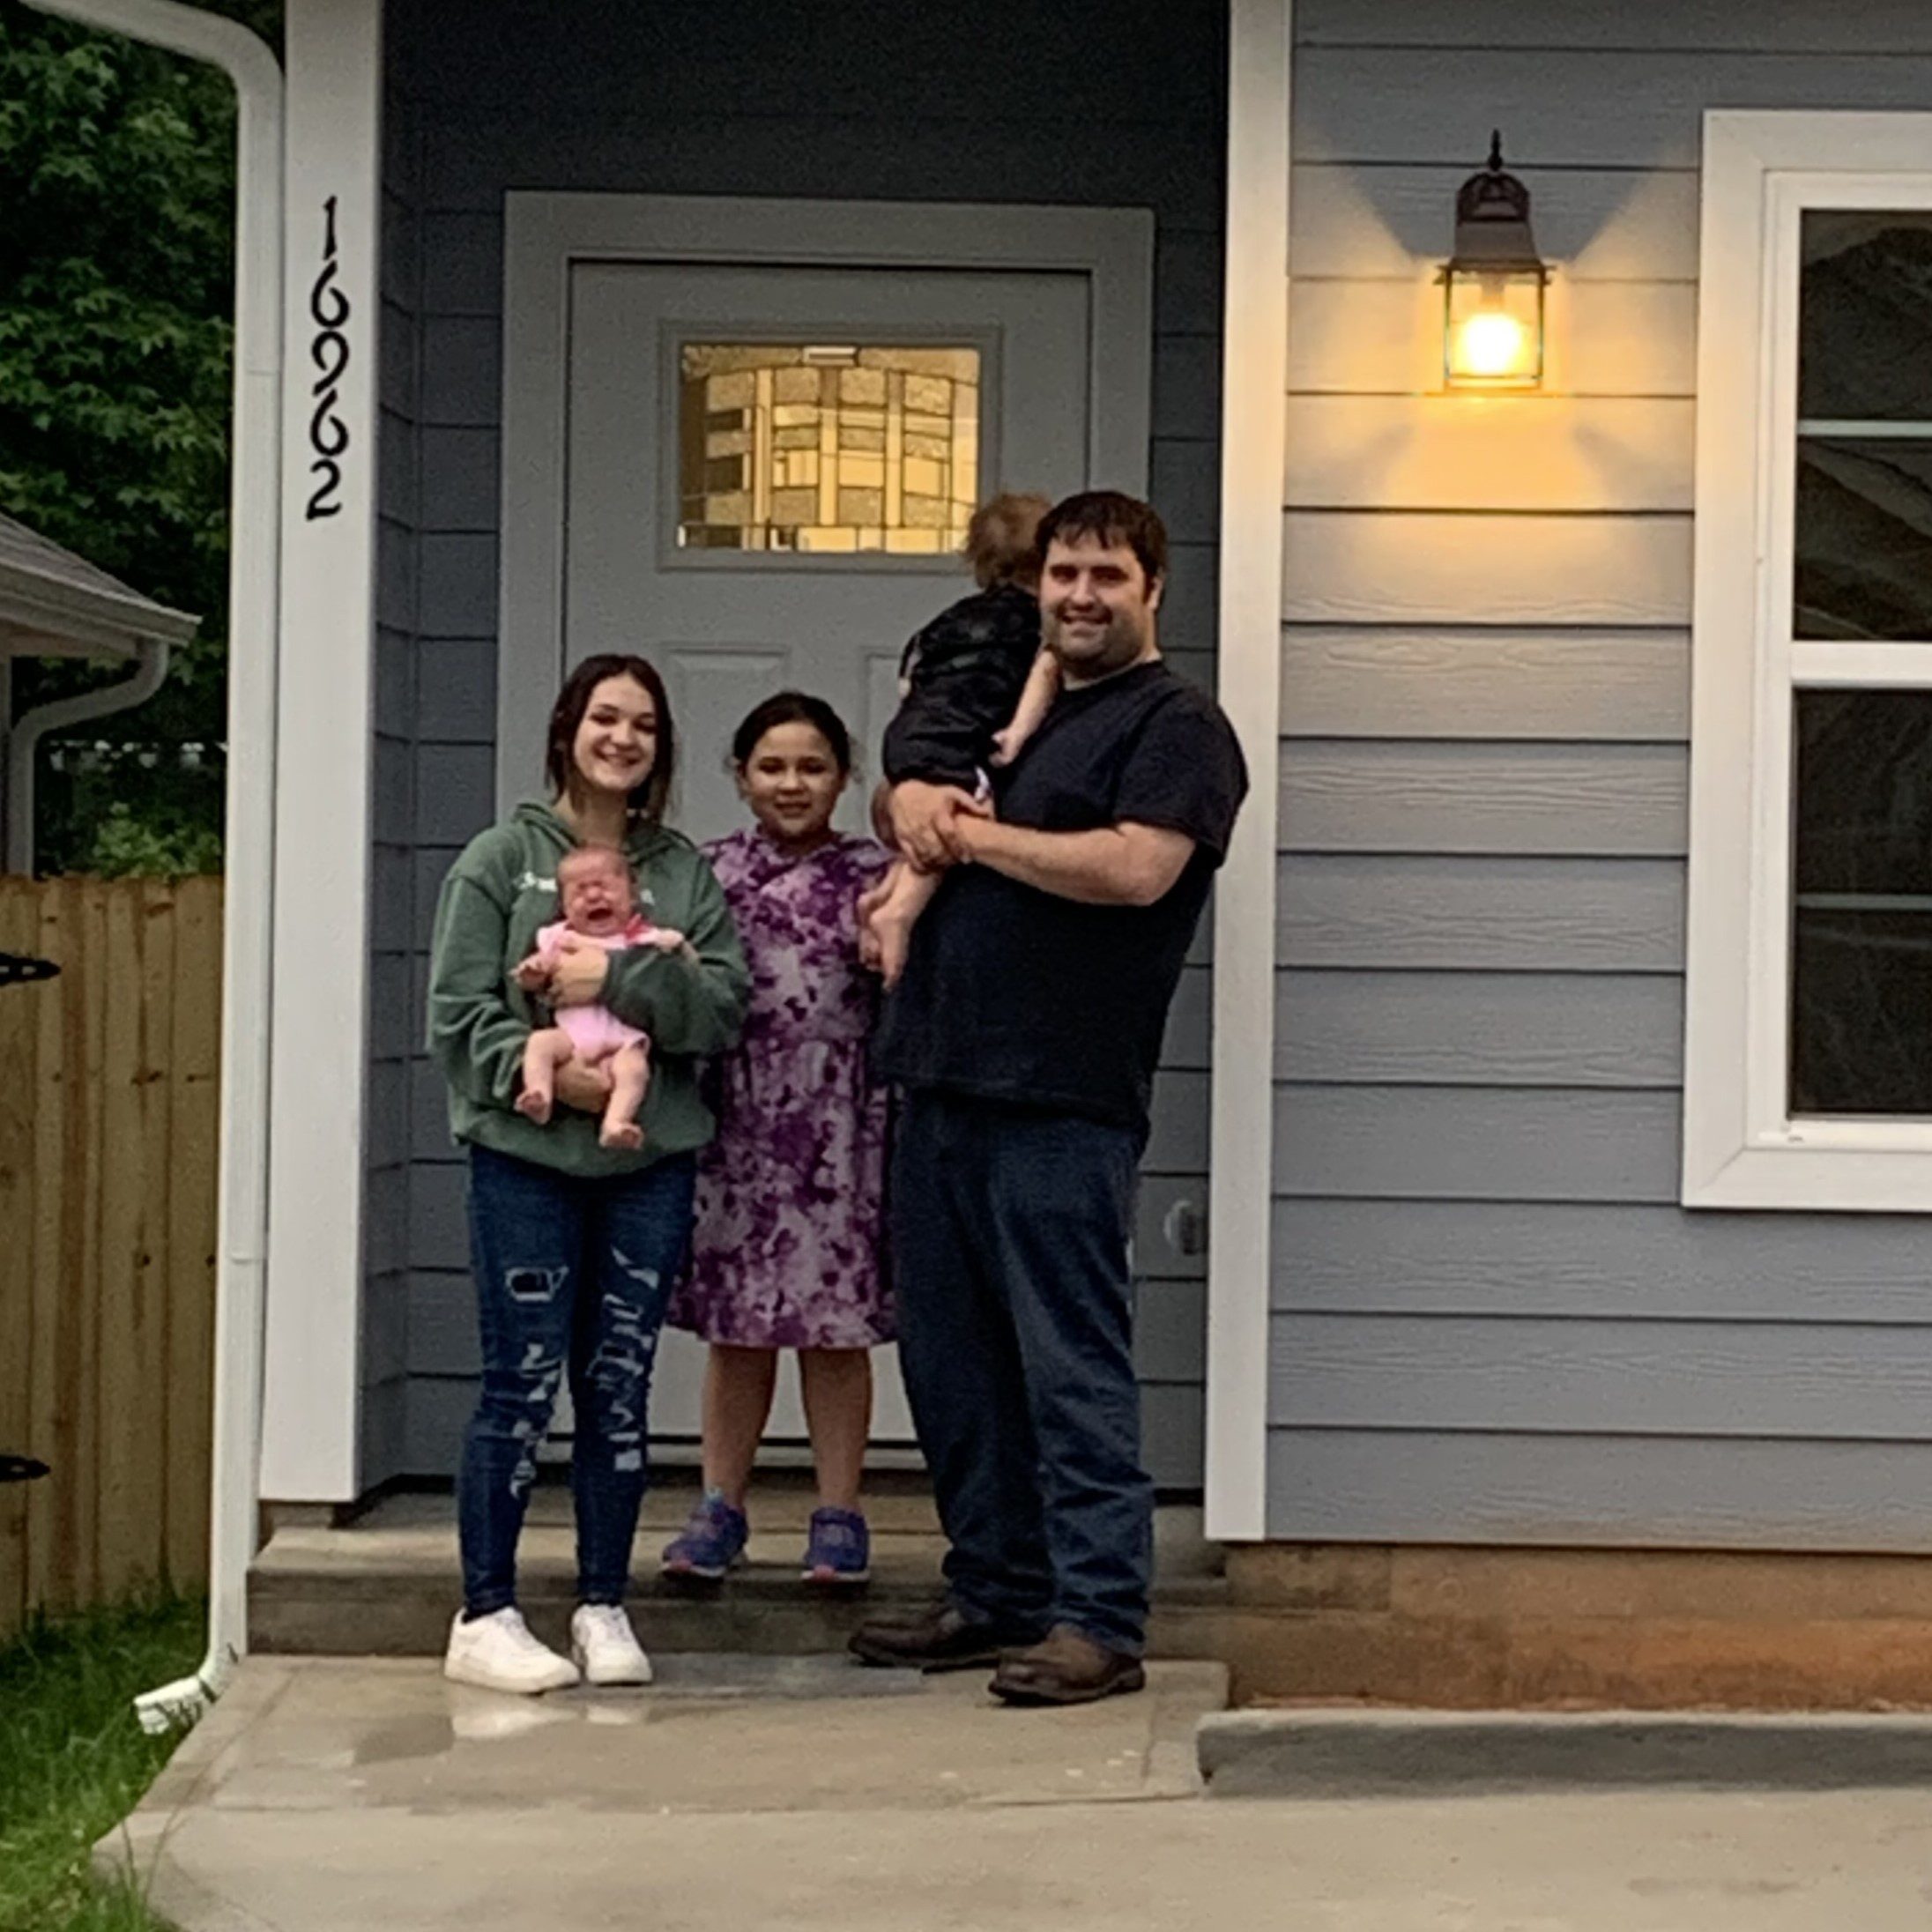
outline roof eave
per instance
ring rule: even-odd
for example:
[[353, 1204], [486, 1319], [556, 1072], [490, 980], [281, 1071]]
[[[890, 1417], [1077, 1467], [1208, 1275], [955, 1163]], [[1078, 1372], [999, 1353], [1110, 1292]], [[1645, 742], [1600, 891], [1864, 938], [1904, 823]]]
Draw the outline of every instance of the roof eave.
[[133, 596], [121, 597], [47, 577], [28, 570], [0, 564], [0, 650], [10, 655], [94, 655], [124, 658], [136, 655], [142, 642], [151, 641], [179, 645], [191, 638], [200, 627], [198, 618]]

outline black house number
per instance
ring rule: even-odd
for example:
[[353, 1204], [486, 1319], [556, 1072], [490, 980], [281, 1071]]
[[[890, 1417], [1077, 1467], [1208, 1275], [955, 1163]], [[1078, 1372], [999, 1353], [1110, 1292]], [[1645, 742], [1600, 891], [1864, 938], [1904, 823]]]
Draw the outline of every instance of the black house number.
[[316, 330], [310, 343], [310, 357], [317, 373], [311, 390], [315, 403], [308, 427], [308, 439], [313, 456], [308, 470], [316, 481], [307, 503], [306, 518], [311, 522], [340, 513], [341, 460], [350, 447], [351, 433], [338, 409], [340, 384], [351, 361], [351, 348], [345, 331], [353, 311], [348, 296], [338, 285], [338, 252], [336, 224], [338, 200], [332, 196], [324, 202], [325, 228], [323, 266], [311, 289], [308, 310]]

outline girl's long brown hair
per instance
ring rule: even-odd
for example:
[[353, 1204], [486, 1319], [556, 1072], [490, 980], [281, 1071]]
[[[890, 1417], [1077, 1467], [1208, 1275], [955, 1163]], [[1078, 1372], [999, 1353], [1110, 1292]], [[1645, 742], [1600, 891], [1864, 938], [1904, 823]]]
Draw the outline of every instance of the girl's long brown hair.
[[561, 688], [549, 720], [546, 749], [546, 771], [555, 794], [571, 797], [581, 782], [573, 756], [575, 740], [598, 686], [607, 680], [620, 677], [632, 680], [650, 694], [656, 710], [656, 758], [649, 776], [628, 794], [628, 807], [634, 819], [653, 826], [662, 822], [674, 775], [676, 737], [666, 690], [658, 672], [646, 660], [636, 656], [607, 652], [585, 658], [574, 669]]

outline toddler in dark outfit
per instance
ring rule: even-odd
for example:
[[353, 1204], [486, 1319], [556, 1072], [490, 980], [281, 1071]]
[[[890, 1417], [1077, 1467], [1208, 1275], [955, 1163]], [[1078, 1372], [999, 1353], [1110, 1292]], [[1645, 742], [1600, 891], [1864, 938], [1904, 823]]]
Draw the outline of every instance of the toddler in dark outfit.
[[[1037, 494], [1001, 494], [977, 509], [970, 523], [964, 550], [980, 589], [940, 613], [910, 640], [901, 663], [901, 705], [884, 735], [883, 764], [887, 787], [910, 783], [957, 788], [982, 799], [990, 794], [988, 768], [1009, 763], [1044, 717], [1059, 689], [1057, 665], [1041, 647], [1036, 540], [1039, 522], [1051, 505]], [[903, 970], [914, 924], [937, 889], [940, 875], [903, 856], [884, 881], [861, 901], [862, 956], [892, 985]], [[881, 836], [891, 843], [882, 787], [877, 814]]]

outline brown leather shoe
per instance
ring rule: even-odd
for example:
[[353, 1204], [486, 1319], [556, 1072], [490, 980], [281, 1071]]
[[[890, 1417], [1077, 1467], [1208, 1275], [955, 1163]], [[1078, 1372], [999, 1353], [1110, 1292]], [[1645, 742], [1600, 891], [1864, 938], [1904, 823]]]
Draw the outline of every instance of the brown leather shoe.
[[1007, 1652], [1001, 1658], [990, 1685], [992, 1694], [1014, 1705], [1059, 1705], [1086, 1703], [1113, 1695], [1140, 1690], [1145, 1685], [1145, 1670], [1139, 1657], [1105, 1648], [1073, 1625], [1057, 1624], [1044, 1641], [1025, 1649]]
[[860, 1661], [873, 1666], [912, 1668], [935, 1673], [995, 1663], [1012, 1645], [1025, 1638], [1000, 1626], [968, 1619], [948, 1601], [914, 1616], [868, 1621], [849, 1640], [848, 1650]]

